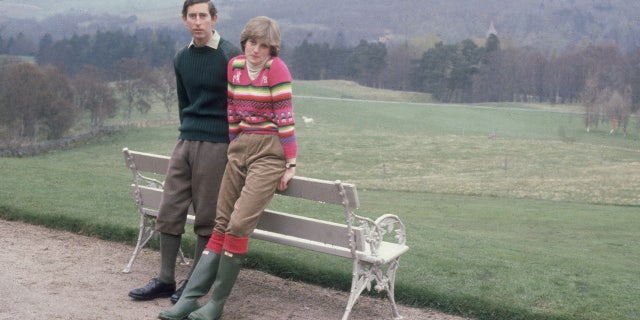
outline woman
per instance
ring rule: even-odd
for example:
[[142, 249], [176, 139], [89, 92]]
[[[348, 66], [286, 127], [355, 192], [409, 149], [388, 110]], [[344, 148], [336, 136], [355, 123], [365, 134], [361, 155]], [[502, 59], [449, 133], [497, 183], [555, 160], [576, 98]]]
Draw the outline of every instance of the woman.
[[[221, 316], [224, 304], [232, 289], [240, 270], [242, 256], [248, 251], [248, 240], [256, 226], [263, 211], [271, 200], [276, 189], [284, 190], [295, 173], [297, 146], [294, 130], [294, 120], [290, 72], [284, 62], [278, 57], [280, 46], [280, 34], [278, 24], [268, 17], [260, 16], [249, 21], [241, 34], [241, 45], [244, 55], [233, 58], [228, 64], [228, 104], [229, 138], [228, 161], [223, 178], [217, 204], [217, 214], [213, 233], [180, 299], [172, 309], [160, 313], [159, 319], [217, 319]], [[196, 300], [207, 294], [213, 284], [212, 300], [200, 308]]]

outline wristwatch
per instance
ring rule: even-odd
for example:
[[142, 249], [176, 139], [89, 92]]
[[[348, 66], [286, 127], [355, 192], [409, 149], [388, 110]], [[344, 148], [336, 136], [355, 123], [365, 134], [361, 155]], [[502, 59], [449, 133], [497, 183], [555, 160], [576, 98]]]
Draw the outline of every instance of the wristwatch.
[[294, 163], [285, 163], [285, 168], [287, 169], [291, 168], [296, 167], [296, 164]]

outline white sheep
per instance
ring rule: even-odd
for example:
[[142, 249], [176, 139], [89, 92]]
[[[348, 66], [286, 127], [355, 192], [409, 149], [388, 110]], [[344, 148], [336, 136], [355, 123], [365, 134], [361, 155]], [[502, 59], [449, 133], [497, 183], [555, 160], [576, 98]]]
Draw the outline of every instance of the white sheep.
[[309, 126], [314, 124], [314, 119], [309, 117], [303, 116], [302, 117], [303, 121], [305, 125], [305, 126]]

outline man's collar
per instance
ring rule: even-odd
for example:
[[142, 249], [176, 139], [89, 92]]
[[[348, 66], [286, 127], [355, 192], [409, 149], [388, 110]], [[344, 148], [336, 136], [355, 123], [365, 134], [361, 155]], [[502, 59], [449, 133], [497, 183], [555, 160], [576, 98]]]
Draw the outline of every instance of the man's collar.
[[[210, 47], [214, 49], [218, 49], [221, 37], [220, 37], [219, 33], [214, 30], [213, 31], [213, 35], [206, 44], [205, 46]], [[190, 48], [196, 46], [193, 40], [194, 39], [192, 39], [189, 45]]]

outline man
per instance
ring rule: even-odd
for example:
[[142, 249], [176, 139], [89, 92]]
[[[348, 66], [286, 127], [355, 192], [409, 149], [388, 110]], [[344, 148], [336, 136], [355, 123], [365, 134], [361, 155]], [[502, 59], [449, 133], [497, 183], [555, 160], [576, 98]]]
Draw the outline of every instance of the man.
[[227, 63], [233, 57], [242, 53], [239, 49], [221, 37], [213, 28], [218, 19], [217, 10], [211, 0], [186, 0], [183, 5], [182, 20], [193, 36], [191, 43], [176, 54], [174, 61], [179, 105], [180, 133], [173, 150], [165, 181], [163, 197], [155, 228], [160, 234], [161, 267], [158, 277], [151, 279], [147, 285], [130, 291], [129, 296], [137, 300], [148, 300], [169, 296], [174, 304], [180, 297], [188, 280], [176, 292], [175, 267], [187, 216], [188, 207], [192, 204], [195, 212], [194, 231], [197, 237], [193, 266], [196, 266], [211, 234], [215, 219], [217, 199], [221, 180], [225, 169], [229, 140], [226, 110], [227, 104]]
[[[228, 116], [230, 139], [227, 167], [223, 177], [217, 209], [216, 224], [212, 235], [179, 301], [169, 310], [161, 312], [158, 317], [164, 320], [197, 319], [219, 319], [240, 271], [242, 258], [248, 251], [248, 241], [266, 207], [271, 200], [276, 190], [285, 190], [289, 182], [295, 175], [296, 159], [298, 146], [296, 138], [291, 85], [292, 79], [286, 64], [278, 57], [281, 45], [279, 27], [276, 21], [265, 16], [258, 16], [247, 23], [241, 34], [240, 41], [244, 55], [233, 58], [229, 64], [228, 72], [229, 92]], [[209, 301], [201, 307], [198, 302], [213, 286], [213, 292]]]

